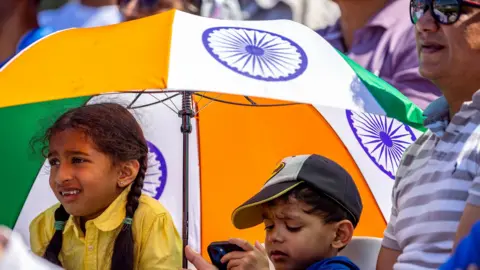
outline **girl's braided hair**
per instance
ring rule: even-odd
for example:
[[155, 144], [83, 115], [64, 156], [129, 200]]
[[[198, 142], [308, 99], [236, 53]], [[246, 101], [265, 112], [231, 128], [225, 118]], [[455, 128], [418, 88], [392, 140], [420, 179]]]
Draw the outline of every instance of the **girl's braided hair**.
[[[138, 160], [140, 164], [140, 169], [127, 196], [126, 211], [126, 220], [130, 221], [124, 223], [115, 241], [112, 258], [111, 270], [134, 270], [134, 243], [131, 221], [139, 204], [139, 199], [142, 192], [144, 178], [147, 169], [148, 153], [148, 146], [141, 127], [131, 113], [121, 105], [110, 103], [104, 103], [85, 106], [73, 109], [62, 115], [47, 131], [44, 137], [44, 146], [57, 133], [69, 129], [76, 129], [85, 133], [93, 142], [100, 151], [110, 156], [114, 162], [133, 160]], [[59, 255], [62, 247], [63, 235], [63, 227], [69, 216], [64, 207], [60, 206], [55, 212], [55, 232], [43, 256], [46, 260], [61, 266]]]

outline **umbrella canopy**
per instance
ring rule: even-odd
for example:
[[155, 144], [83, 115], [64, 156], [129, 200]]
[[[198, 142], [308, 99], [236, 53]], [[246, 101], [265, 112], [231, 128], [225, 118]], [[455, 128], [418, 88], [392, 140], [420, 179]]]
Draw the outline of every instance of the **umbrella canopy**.
[[[171, 11], [157, 16], [107, 27], [67, 30], [47, 37], [20, 54], [0, 72], [0, 88], [5, 89], [0, 104], [0, 122], [3, 128], [0, 145], [3, 154], [0, 163], [4, 172], [0, 194], [0, 204], [10, 206], [0, 214], [0, 223], [14, 227], [28, 237], [28, 224], [33, 217], [56, 201], [48, 186], [48, 167], [39, 153], [33, 154], [30, 145], [31, 139], [40, 134], [66, 109], [100, 101], [115, 101], [129, 106], [145, 130], [150, 150], [149, 179], [143, 191], [163, 202], [172, 214], [176, 225], [181, 231], [182, 209], [182, 138], [179, 128], [182, 120], [173, 112], [182, 106], [179, 97], [172, 97], [172, 91], [193, 91], [197, 110], [190, 150], [190, 242], [203, 252], [211, 241], [237, 236], [253, 240], [263, 238], [262, 228], [245, 231], [236, 231], [230, 223], [231, 211], [262, 186], [277, 162], [284, 157], [295, 154], [315, 153], [327, 156], [344, 166], [353, 176], [361, 192], [365, 207], [356, 235], [381, 236], [390, 207], [389, 195], [393, 184], [393, 176], [403, 151], [418, 135], [422, 126], [422, 112], [391, 86], [363, 69], [330, 47], [327, 42], [306, 27], [287, 21], [265, 22], [234, 22], [202, 18], [175, 11]], [[158, 92], [148, 92], [138, 95], [144, 89], [154, 89]]]

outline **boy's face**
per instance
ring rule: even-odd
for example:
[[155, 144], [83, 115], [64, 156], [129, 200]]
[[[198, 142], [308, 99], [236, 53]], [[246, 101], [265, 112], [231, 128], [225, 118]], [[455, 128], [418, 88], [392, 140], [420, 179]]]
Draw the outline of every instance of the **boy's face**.
[[[289, 269], [306, 269], [313, 264], [323, 259], [336, 256], [339, 248], [343, 247], [351, 238], [353, 227], [351, 227], [350, 236], [345, 236], [345, 223], [349, 223], [348, 221], [326, 224], [320, 216], [313, 214], [309, 214], [304, 211], [310, 211], [312, 207], [301, 201], [291, 198], [287, 201], [277, 201], [272, 205], [264, 206], [263, 211], [266, 234], [265, 245], [269, 258], [273, 263], [276, 270]], [[344, 241], [348, 238], [347, 242]]]

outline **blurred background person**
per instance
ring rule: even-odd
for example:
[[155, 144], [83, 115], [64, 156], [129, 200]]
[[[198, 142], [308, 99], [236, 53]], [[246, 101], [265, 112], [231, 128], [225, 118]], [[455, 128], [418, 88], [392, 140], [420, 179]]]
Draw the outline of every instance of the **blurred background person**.
[[173, 9], [185, 11], [185, 4], [184, 0], [148, 0], [150, 1], [142, 0], [118, 0], [118, 4], [121, 12], [123, 16], [126, 21], [133, 20], [157, 14]]
[[340, 14], [340, 11], [337, 4], [330, 0], [196, 0], [199, 7], [200, 5], [200, 15], [206, 17], [234, 20], [276, 20], [280, 19], [293, 20], [297, 22], [302, 23], [311, 28], [316, 29], [325, 27], [336, 22]]
[[117, 0], [72, 0], [67, 2], [63, 5], [56, 9], [51, 9], [40, 12], [38, 17], [40, 25], [50, 27], [55, 30], [61, 30], [71, 28], [93, 27], [114, 24], [121, 22], [123, 19], [121, 14], [117, 5]]
[[37, 20], [37, 12], [40, 0], [0, 0], [0, 68], [4, 66], [13, 56], [39, 39], [53, 32], [52, 29], [45, 27], [39, 27]]
[[[331, 0], [182, 0], [184, 8], [183, 10], [196, 15], [213, 18], [239, 20], [255, 20], [278, 19], [291, 19], [297, 22], [302, 23], [313, 29], [323, 28], [336, 22], [340, 14], [339, 6]], [[69, 2], [66, 0], [42, 0], [42, 9], [54, 10]], [[149, 2], [163, 2], [154, 0], [139, 0], [150, 5]], [[173, 0], [166, 0], [167, 3]], [[120, 5], [122, 0], [118, 0]]]
[[341, 15], [339, 19], [334, 25], [316, 31], [333, 46], [347, 55], [356, 62], [394, 86], [417, 105], [423, 109], [430, 103], [441, 95], [439, 89], [431, 82], [420, 75], [418, 70], [419, 64], [416, 48], [414, 28], [409, 17], [402, 11], [409, 10], [409, 0], [335, 0], [340, 9]]

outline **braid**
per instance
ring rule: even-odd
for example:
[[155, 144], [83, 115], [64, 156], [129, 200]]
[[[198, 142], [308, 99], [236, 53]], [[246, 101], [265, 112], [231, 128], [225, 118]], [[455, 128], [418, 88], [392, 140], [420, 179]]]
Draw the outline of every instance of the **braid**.
[[55, 218], [55, 232], [47, 247], [43, 257], [47, 260], [59, 266], [62, 266], [61, 262], [60, 262], [58, 257], [62, 247], [63, 237], [63, 231], [65, 224], [69, 217], [69, 215], [66, 211], [62, 204], [57, 210], [56, 210], [54, 214]]
[[[132, 230], [132, 222], [124, 222], [123, 226], [115, 241], [112, 259], [111, 270], [134, 270], [134, 242]], [[147, 158], [146, 156], [139, 159], [140, 167], [137, 177], [133, 182], [130, 190], [127, 196], [126, 211], [126, 220], [133, 219], [136, 210], [139, 204], [139, 199], [142, 193], [143, 183], [145, 177], [147, 166]]]

